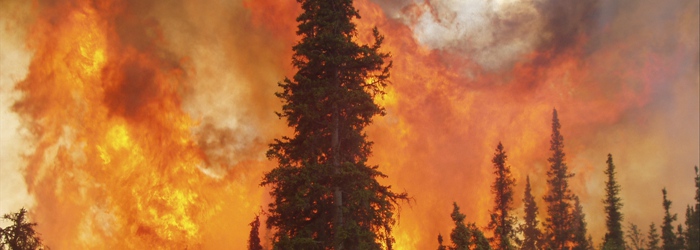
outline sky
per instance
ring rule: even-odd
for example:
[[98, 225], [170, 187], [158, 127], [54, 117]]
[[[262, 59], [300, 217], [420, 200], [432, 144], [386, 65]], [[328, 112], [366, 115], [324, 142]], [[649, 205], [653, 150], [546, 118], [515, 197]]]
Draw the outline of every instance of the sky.
[[[191, 246], [204, 249], [244, 248], [250, 222], [271, 201], [265, 187], [259, 187], [262, 175], [275, 165], [265, 157], [268, 143], [292, 132], [273, 112], [281, 110], [277, 83], [296, 72], [291, 65], [292, 47], [297, 41], [295, 17], [302, 11], [296, 1], [212, 1], [173, 0], [145, 3], [138, 1], [23, 1], [7, 0], [0, 3], [0, 214], [27, 207], [45, 242], [54, 249], [107, 247], [130, 248], [141, 246]], [[375, 146], [369, 161], [389, 176], [380, 181], [408, 194], [415, 200], [401, 206], [394, 233], [398, 249], [423, 249], [436, 247], [438, 234], [448, 235], [453, 226], [449, 216], [454, 201], [459, 204], [467, 219], [484, 228], [493, 202], [489, 189], [493, 179], [491, 159], [499, 141], [504, 145], [516, 181], [514, 211], [521, 218], [525, 176], [529, 176], [543, 218], [552, 112], [556, 108], [562, 126], [567, 166], [576, 175], [569, 180], [573, 192], [581, 198], [590, 233], [597, 245], [603, 236], [605, 225], [603, 206], [606, 157], [611, 153], [617, 168], [625, 221], [636, 224], [646, 231], [650, 223], [662, 223], [661, 189], [667, 187], [673, 210], [683, 222], [686, 205], [693, 203], [693, 167], [700, 163], [700, 3], [696, 1], [599, 1], [511, 0], [477, 1], [359, 0], [358, 42], [369, 43], [374, 25], [386, 38], [383, 50], [392, 54], [391, 84], [377, 101], [388, 113], [365, 130]], [[264, 229], [261, 236], [266, 245], [271, 234]]]

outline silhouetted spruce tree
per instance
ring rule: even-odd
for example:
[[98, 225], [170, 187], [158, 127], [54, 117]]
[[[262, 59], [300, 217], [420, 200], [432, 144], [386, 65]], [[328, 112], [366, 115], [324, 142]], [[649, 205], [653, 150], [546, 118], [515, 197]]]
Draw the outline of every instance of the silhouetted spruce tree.
[[545, 240], [547, 248], [556, 249], [564, 249], [568, 242], [571, 242], [572, 234], [571, 225], [573, 225], [571, 212], [572, 208], [571, 202], [575, 198], [568, 185], [568, 179], [575, 175], [569, 172], [565, 161], [564, 144], [564, 139], [560, 132], [561, 125], [560, 125], [556, 109], [553, 110], [551, 141], [550, 140], [552, 155], [548, 160], [550, 166], [547, 172], [547, 178], [548, 190], [544, 198], [548, 215], [544, 223], [545, 229]]
[[624, 238], [622, 228], [623, 215], [621, 213], [622, 203], [619, 196], [620, 186], [617, 182], [615, 176], [615, 164], [614, 166], [612, 155], [608, 153], [607, 162], [607, 169], [603, 172], [607, 175], [608, 179], [605, 183], [606, 198], [603, 201], [605, 207], [606, 217], [606, 225], [607, 231], [604, 238], [603, 245], [603, 249], [608, 250], [624, 250], [625, 246]]
[[700, 249], [700, 237], [700, 233], [696, 227], [697, 220], [699, 219], [694, 209], [690, 206], [688, 206], [685, 211], [685, 225], [688, 229], [686, 230], [684, 235], [687, 249]]
[[494, 173], [496, 177], [494, 182], [491, 186], [491, 191], [495, 199], [494, 207], [490, 215], [490, 221], [487, 228], [495, 233], [491, 240], [495, 249], [499, 249], [503, 250], [510, 249], [514, 249], [513, 240], [515, 236], [514, 230], [515, 218], [510, 214], [513, 207], [513, 188], [515, 184], [515, 180], [511, 173], [510, 168], [507, 164], [507, 155], [500, 141], [496, 148], [492, 161], [494, 168]]
[[438, 246], [438, 250], [447, 250], [447, 247], [443, 245], [443, 238], [441, 234], [438, 234], [438, 239], [437, 237], [439, 245]]
[[677, 236], [675, 245], [676, 249], [688, 249], [686, 248], [685, 235], [682, 225], [678, 225], [677, 228], [676, 236]]
[[466, 216], [459, 211], [459, 206], [455, 203], [453, 205], [453, 211], [451, 215], [452, 220], [455, 224], [455, 227], [450, 234], [450, 238], [453, 243], [452, 249], [462, 250], [466, 250], [470, 248], [471, 242], [471, 233], [466, 224], [465, 225], [465, 220]]
[[636, 224], [629, 223], [628, 230], [626, 236], [628, 240], [629, 244], [628, 243], [628, 248], [634, 250], [643, 250], [645, 245], [645, 240], [641, 231]]
[[367, 160], [371, 152], [372, 143], [367, 140], [364, 128], [372, 122], [373, 115], [383, 115], [384, 109], [374, 102], [375, 95], [382, 95], [388, 81], [390, 64], [385, 61], [390, 55], [379, 51], [383, 38], [375, 27], [374, 32], [375, 43], [370, 45], [359, 45], [356, 41], [357, 31], [352, 19], [360, 17], [351, 0], [298, 0], [304, 12], [296, 18], [299, 23], [297, 33], [301, 39], [293, 48], [294, 53], [292, 62], [297, 71], [293, 78], [278, 84], [283, 90], [275, 94], [284, 102], [279, 118], [286, 118], [287, 125], [294, 129], [293, 136], [276, 139], [270, 146], [267, 157], [277, 161], [278, 166], [264, 175], [261, 185], [269, 186], [273, 201], [269, 204], [267, 226], [274, 229], [273, 244], [275, 249], [380, 249], [383, 244], [390, 248], [394, 240], [391, 234], [392, 227], [395, 223], [394, 211], [399, 202], [408, 198], [406, 193], [394, 193], [389, 187], [379, 184], [376, 178], [387, 177], [374, 166], [367, 166]]
[[523, 250], [534, 250], [539, 249], [541, 236], [542, 233], [538, 227], [539, 222], [537, 218], [538, 214], [538, 208], [534, 196], [530, 193], [532, 192], [530, 183], [529, 176], [526, 176], [526, 182], [525, 191], [523, 200], [524, 204], [524, 223], [522, 226], [522, 230], [524, 239], [521, 248]]
[[578, 196], [574, 196], [574, 210], [572, 214], [572, 223], [571, 229], [573, 236], [572, 238], [573, 250], [592, 250], [593, 248], [591, 241], [587, 236], [587, 223], [585, 219], [585, 214], [584, 214], [582, 205], [580, 204]]
[[662, 190], [663, 196], [663, 207], [665, 212], [661, 229], [661, 236], [663, 244], [663, 249], [666, 250], [679, 249], [676, 245], [677, 239], [674, 232], [673, 233], [673, 228], [672, 224], [677, 218], [676, 214], [670, 215], [670, 207], [672, 203], [671, 201], [667, 199], [667, 192], [665, 188]]
[[41, 240], [38, 234], [35, 230], [36, 223], [30, 223], [27, 219], [27, 209], [21, 208], [19, 212], [15, 213], [4, 214], [2, 219], [9, 220], [12, 224], [4, 228], [0, 228], [0, 250], [8, 249], [9, 250], [29, 250], [40, 249], [42, 246]]
[[470, 223], [469, 226], [470, 230], [472, 233], [473, 248], [470, 249], [477, 250], [490, 250], [492, 249], [487, 238], [486, 238], [484, 234], [474, 223]]
[[466, 250], [470, 249], [470, 245], [471, 233], [466, 224], [465, 225], [465, 220], [466, 216], [459, 211], [459, 206], [455, 203], [453, 205], [453, 211], [451, 215], [452, 220], [455, 224], [455, 227], [450, 234], [450, 238], [453, 244], [452, 249], [461, 250]]
[[700, 175], [698, 172], [698, 168], [699, 167], [695, 166], [695, 177], [694, 179], [696, 188], [696, 192], [695, 197], [696, 203], [694, 207], [690, 206], [687, 207], [685, 224], [687, 229], [685, 235], [686, 238], [685, 241], [687, 245], [687, 249], [694, 250], [700, 250]]
[[248, 242], [248, 250], [262, 250], [261, 242], [259, 236], [259, 232], [260, 222], [259, 217], [260, 216], [256, 215], [254, 220], [250, 223], [251, 229]]
[[459, 207], [455, 202], [453, 205], [453, 210], [451, 217], [455, 225], [455, 226], [450, 235], [453, 245], [449, 248], [452, 250], [490, 250], [491, 248], [487, 239], [484, 235], [482, 231], [477, 228], [473, 223], [465, 224], [465, 220], [466, 216], [459, 211]]
[[659, 235], [657, 231], [657, 229], [654, 223], [651, 223], [650, 226], [649, 232], [647, 238], [647, 250], [658, 250], [663, 249], [659, 246], [660, 240]]

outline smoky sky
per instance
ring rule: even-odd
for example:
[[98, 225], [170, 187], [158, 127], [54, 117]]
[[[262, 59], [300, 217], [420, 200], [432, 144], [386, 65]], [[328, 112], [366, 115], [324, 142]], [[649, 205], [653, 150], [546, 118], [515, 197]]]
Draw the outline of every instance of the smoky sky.
[[[458, 202], [469, 220], [484, 226], [490, 205], [490, 158], [498, 141], [504, 144], [517, 181], [515, 197], [518, 210], [525, 176], [530, 175], [536, 197], [545, 193], [546, 160], [552, 108], [559, 110], [568, 164], [577, 175], [570, 183], [582, 200], [592, 235], [597, 243], [602, 236], [602, 189], [605, 155], [612, 153], [618, 168], [626, 219], [643, 228], [661, 218], [660, 189], [666, 186], [678, 214], [692, 198], [692, 166], [698, 165], [698, 136], [699, 1], [616, 1], [534, 0], [520, 1], [356, 0], [361, 16], [359, 27], [377, 26], [386, 37], [384, 49], [391, 53], [394, 65], [387, 97], [380, 101], [388, 111], [367, 129], [368, 138], [375, 142], [371, 161], [390, 177], [381, 180], [412, 195], [417, 202], [403, 207], [395, 233], [397, 244], [411, 250], [435, 247], [437, 234], [447, 235], [453, 226], [449, 216], [451, 202]], [[264, 157], [269, 142], [293, 132], [273, 113], [282, 107], [275, 95], [278, 82], [293, 75], [291, 47], [297, 42], [295, 17], [301, 11], [296, 1], [213, 1], [173, 0], [161, 1], [70, 2], [91, 5], [99, 14], [109, 55], [114, 55], [101, 71], [100, 88], [105, 94], [99, 101], [111, 115], [138, 129], [154, 124], [168, 129], [172, 120], [153, 121], [159, 107], [171, 107], [170, 117], [184, 115], [192, 120], [190, 149], [203, 159], [199, 168], [213, 184], [194, 188], [183, 183], [162, 183], [200, 195], [210, 206], [200, 206], [202, 213], [200, 246], [209, 250], [242, 246], [247, 237], [249, 221], [270, 201], [265, 188], [259, 186], [261, 175], [275, 165]], [[73, 136], [92, 121], [80, 121], [80, 110], [87, 110], [82, 101], [56, 85], [29, 65], [42, 65], [58, 41], [80, 43], [72, 37], [54, 36], [65, 17], [66, 1], [39, 1], [38, 9], [22, 1], [1, 1], [0, 65], [2, 132], [2, 213], [27, 205], [39, 221], [42, 234], [57, 249], [77, 245], [96, 246], [134, 235], [108, 225], [150, 226], [137, 216], [113, 214], [112, 207], [130, 207], [104, 193], [69, 190], [93, 190], [114, 182], [108, 176], [103, 179], [63, 166], [67, 160], [54, 156], [60, 147], [89, 153], [97, 147]], [[159, 142], [172, 140], [166, 134], [146, 131], [134, 132], [133, 138]], [[69, 68], [87, 58], [63, 59], [56, 66]], [[175, 153], [163, 151], [158, 161], [164, 161]], [[63, 116], [71, 119], [43, 123]], [[119, 187], [130, 187], [133, 183], [121, 182]]]

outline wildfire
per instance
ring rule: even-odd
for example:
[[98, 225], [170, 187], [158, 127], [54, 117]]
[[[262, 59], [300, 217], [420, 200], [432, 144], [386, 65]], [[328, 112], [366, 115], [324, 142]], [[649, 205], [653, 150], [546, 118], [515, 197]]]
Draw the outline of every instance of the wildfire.
[[[119, 29], [140, 27], [119, 27], [115, 21], [121, 18], [131, 18], [124, 10], [124, 3], [115, 2], [67, 1], [42, 10], [29, 38], [36, 52], [26, 79], [16, 86], [26, 94], [14, 107], [32, 126], [38, 145], [28, 168], [28, 176], [35, 176], [29, 188], [40, 196], [41, 202], [37, 209], [38, 220], [47, 221], [40, 226], [49, 244], [53, 243], [58, 248], [78, 247], [139, 248], [149, 246], [160, 248], [196, 246], [201, 239], [201, 222], [210, 218], [216, 207], [216, 201], [208, 200], [202, 195], [202, 188], [207, 185], [204, 175], [199, 169], [203, 167], [204, 157], [191, 132], [196, 123], [180, 109], [183, 71], [177, 64], [162, 57], [155, 48], [158, 37], [147, 38], [138, 45], [120, 33]], [[79, 216], [68, 222], [52, 216], [70, 214], [66, 209], [83, 207], [103, 216]], [[110, 240], [84, 241], [58, 240], [63, 237], [89, 239], [95, 235], [120, 236]], [[156, 27], [146, 27], [144, 32], [158, 32]]]
[[[499, 141], [505, 146], [516, 179], [515, 202], [519, 214], [525, 175], [529, 175], [542, 217], [552, 107], [559, 110], [568, 166], [577, 174], [571, 184], [589, 218], [602, 217], [601, 190], [605, 155], [613, 153], [621, 180], [625, 219], [644, 227], [660, 215], [660, 205], [647, 209], [648, 200], [661, 200], [647, 194], [668, 186], [678, 214], [692, 195], [692, 184], [666, 180], [685, 180], [692, 166], [698, 164], [697, 1], [677, 1], [660, 7], [652, 1], [624, 1], [625, 12], [604, 4], [589, 7], [584, 0], [577, 8], [563, 8], [555, 1], [497, 1], [494, 8], [512, 8], [502, 14], [495, 12], [477, 16], [474, 23], [456, 23], [452, 26], [473, 25], [449, 34], [451, 22], [460, 22], [461, 9], [449, 8], [454, 1], [354, 1], [362, 17], [357, 21], [358, 41], [370, 44], [374, 25], [385, 37], [383, 51], [392, 53], [391, 85], [375, 100], [386, 108], [387, 115], [376, 119], [366, 134], [375, 143], [370, 161], [389, 177], [380, 181], [415, 198], [415, 203], [402, 205], [398, 225], [393, 229], [397, 249], [435, 249], [439, 232], [447, 241], [452, 226], [449, 215], [452, 202], [457, 202], [469, 220], [483, 227], [492, 204], [489, 186], [493, 178], [490, 160]], [[280, 110], [276, 82], [293, 75], [290, 48], [297, 42], [295, 17], [302, 11], [295, 1], [256, 0], [212, 2], [181, 0], [169, 2], [65, 0], [35, 2], [25, 43], [33, 53], [27, 76], [13, 86], [21, 95], [12, 108], [29, 134], [30, 147], [22, 161], [27, 190], [37, 199], [31, 214], [44, 240], [52, 249], [243, 248], [252, 218], [267, 204], [266, 189], [258, 186], [261, 174], [272, 167], [263, 155], [269, 142], [289, 132], [273, 113]], [[589, 230], [597, 242], [603, 224], [599, 219], [589, 219]], [[447, 31], [429, 33], [425, 22]], [[263, 243], [270, 237], [262, 231]], [[603, 8], [592, 14], [584, 11]]]

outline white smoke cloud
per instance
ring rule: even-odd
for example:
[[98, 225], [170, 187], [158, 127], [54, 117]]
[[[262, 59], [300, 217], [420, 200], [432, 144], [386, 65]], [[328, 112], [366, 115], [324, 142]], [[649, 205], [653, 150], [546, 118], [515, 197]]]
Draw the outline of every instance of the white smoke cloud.
[[540, 25], [536, 8], [532, 1], [514, 1], [510, 0], [492, 1], [484, 1], [476, 0], [460, 1], [452, 0], [442, 1], [426, 0], [390, 4], [380, 2], [389, 16], [402, 21], [411, 27], [417, 41], [430, 48], [448, 51], [452, 53], [458, 53], [476, 62], [487, 70], [495, 70], [507, 68], [520, 59], [522, 55], [534, 49], [537, 45], [539, 36], [537, 31]]

